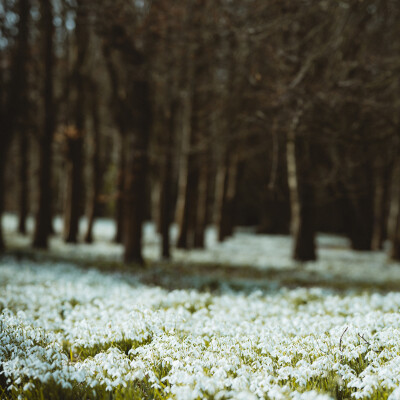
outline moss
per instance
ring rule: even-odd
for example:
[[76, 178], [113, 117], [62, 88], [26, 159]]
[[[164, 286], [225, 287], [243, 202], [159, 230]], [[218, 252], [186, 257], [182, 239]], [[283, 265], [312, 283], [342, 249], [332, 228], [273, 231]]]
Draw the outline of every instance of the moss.
[[64, 352], [72, 362], [82, 361], [90, 357], [94, 357], [98, 354], [105, 352], [111, 348], [116, 348], [127, 355], [131, 349], [133, 349], [149, 344], [153, 340], [150, 336], [140, 341], [132, 339], [124, 338], [120, 340], [111, 342], [104, 343], [100, 343], [90, 347], [76, 346], [67, 341], [63, 341], [62, 346]]

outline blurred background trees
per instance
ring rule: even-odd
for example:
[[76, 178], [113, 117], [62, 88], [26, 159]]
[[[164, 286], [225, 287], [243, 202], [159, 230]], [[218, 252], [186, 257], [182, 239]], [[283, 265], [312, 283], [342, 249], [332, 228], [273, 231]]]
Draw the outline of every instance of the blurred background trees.
[[[400, 142], [399, 131], [400, 81], [400, 4], [394, 0], [303, 0], [299, 1], [279, 0], [175, 0], [134, 0], [0, 0], [0, 210], [19, 213], [19, 233], [26, 234], [26, 215], [35, 214], [33, 246], [46, 249], [52, 230], [52, 215], [64, 215], [64, 241], [93, 241], [92, 227], [97, 216], [115, 217], [117, 242], [124, 244], [126, 262], [143, 263], [141, 226], [144, 220], [153, 219], [163, 239], [160, 255], [170, 258], [169, 226], [175, 221], [178, 226], [177, 246], [184, 249], [205, 247], [205, 226], [216, 224], [220, 241], [232, 235], [236, 225], [255, 225], [260, 233], [294, 235], [293, 258], [302, 262], [316, 259], [315, 233], [322, 231], [348, 235], [354, 250], [378, 250], [389, 239], [393, 259], [400, 259]], [[79, 232], [79, 220], [85, 213], [88, 220], [87, 232]], [[0, 249], [4, 249], [4, 240], [0, 230]]]

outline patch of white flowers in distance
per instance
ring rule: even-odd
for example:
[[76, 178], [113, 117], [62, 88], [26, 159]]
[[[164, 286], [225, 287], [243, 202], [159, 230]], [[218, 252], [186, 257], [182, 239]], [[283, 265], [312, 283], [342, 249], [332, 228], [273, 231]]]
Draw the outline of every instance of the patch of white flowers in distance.
[[25, 262], [21, 265], [4, 260], [0, 265], [0, 379], [6, 379], [8, 390], [23, 393], [42, 383], [55, 382], [67, 389], [81, 383], [95, 389], [101, 387], [110, 392], [138, 381], [144, 382], [163, 396], [179, 399], [215, 398], [250, 399], [260, 398], [306, 400], [335, 398], [335, 392], [356, 399], [374, 397], [400, 399], [400, 293], [339, 295], [322, 289], [283, 289], [273, 292], [255, 292], [248, 294], [227, 291], [219, 295], [188, 290], [172, 291], [126, 282], [122, 276], [108, 275], [93, 271], [83, 271], [68, 265], [38, 265]]

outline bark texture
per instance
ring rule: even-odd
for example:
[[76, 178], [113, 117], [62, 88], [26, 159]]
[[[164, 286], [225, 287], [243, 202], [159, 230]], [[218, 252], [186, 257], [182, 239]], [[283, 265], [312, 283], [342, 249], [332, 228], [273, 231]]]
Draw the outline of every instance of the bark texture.
[[36, 214], [35, 227], [35, 231], [33, 241], [33, 246], [37, 248], [47, 248], [51, 224], [52, 192], [51, 188], [52, 168], [52, 146], [55, 123], [55, 116], [53, 86], [54, 63], [53, 46], [54, 29], [53, 22], [53, 12], [52, 5], [50, 0], [41, 0], [43, 40], [44, 70], [43, 101], [44, 99], [44, 117], [43, 132], [40, 139], [39, 162], [39, 188], [38, 209]]

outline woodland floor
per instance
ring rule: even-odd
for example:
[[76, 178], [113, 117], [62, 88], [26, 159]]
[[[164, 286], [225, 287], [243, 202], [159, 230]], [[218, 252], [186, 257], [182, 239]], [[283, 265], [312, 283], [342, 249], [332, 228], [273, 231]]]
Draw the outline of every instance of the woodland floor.
[[[323, 287], [341, 290], [363, 290], [367, 289], [385, 291], [400, 290], [400, 263], [389, 261], [386, 251], [376, 252], [357, 252], [350, 249], [349, 241], [343, 237], [331, 235], [319, 234], [317, 238], [318, 258], [317, 262], [299, 263], [291, 260], [292, 240], [287, 236], [257, 235], [250, 228], [239, 228], [233, 236], [222, 243], [218, 243], [215, 228], [209, 227], [206, 233], [206, 249], [188, 251], [171, 248], [172, 257], [169, 261], [160, 259], [160, 237], [156, 232], [153, 224], [147, 223], [144, 228], [144, 252], [146, 263], [144, 268], [134, 265], [125, 265], [122, 261], [123, 248], [112, 240], [115, 234], [113, 221], [105, 219], [97, 220], [94, 227], [94, 236], [95, 240], [93, 244], [65, 244], [58, 234], [51, 238], [49, 251], [33, 250], [30, 245], [30, 238], [16, 233], [17, 219], [12, 215], [7, 215], [4, 219], [8, 249], [6, 255], [38, 261], [70, 262], [83, 267], [93, 267], [103, 271], [133, 273], [142, 283], [158, 285], [170, 289], [194, 288], [198, 290], [215, 290], [228, 286], [242, 290], [259, 288], [272, 289], [283, 286], [290, 287]], [[171, 229], [172, 244], [174, 244], [178, 231], [174, 225]], [[56, 233], [61, 231], [61, 219], [55, 218]], [[81, 232], [85, 230], [86, 221], [82, 219]], [[29, 219], [28, 230], [32, 230], [33, 221]]]

